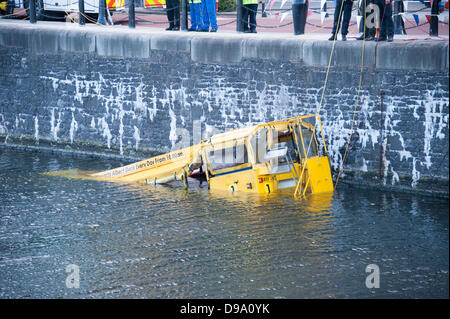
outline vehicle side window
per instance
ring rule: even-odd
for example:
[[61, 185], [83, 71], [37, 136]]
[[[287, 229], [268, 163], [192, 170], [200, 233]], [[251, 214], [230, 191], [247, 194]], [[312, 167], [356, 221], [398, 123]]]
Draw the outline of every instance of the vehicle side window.
[[248, 163], [248, 156], [246, 146], [243, 144], [238, 144], [231, 147], [219, 149], [209, 152], [209, 157], [212, 170], [218, 170], [228, 168], [235, 166], [238, 166], [243, 164]]

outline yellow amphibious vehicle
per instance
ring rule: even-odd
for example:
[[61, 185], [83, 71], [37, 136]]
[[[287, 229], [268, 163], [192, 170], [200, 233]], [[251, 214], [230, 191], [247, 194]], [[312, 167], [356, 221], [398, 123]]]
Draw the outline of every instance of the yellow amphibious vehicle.
[[[228, 190], [232, 192], [250, 192], [262, 194], [278, 192], [282, 190], [292, 191], [296, 195], [304, 195], [310, 193], [333, 192], [333, 186], [322, 126], [318, 115], [305, 115], [272, 122], [235, 130], [215, 135], [195, 145], [134, 163], [129, 165], [98, 173], [92, 174], [91, 177], [105, 180], [154, 184], [166, 183], [175, 180], [181, 180], [188, 188], [188, 177], [206, 180], [211, 190]], [[318, 140], [315, 127], [320, 128], [321, 138], [319, 142]]]

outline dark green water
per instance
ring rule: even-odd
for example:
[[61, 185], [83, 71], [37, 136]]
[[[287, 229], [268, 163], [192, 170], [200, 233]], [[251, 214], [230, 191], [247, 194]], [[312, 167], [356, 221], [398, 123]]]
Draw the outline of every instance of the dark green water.
[[[448, 200], [348, 188], [341, 184], [333, 196], [315, 196], [302, 201], [286, 196], [253, 197], [210, 193], [205, 189], [184, 190], [176, 188], [130, 185], [72, 179], [43, 175], [42, 172], [66, 169], [102, 170], [118, 166], [117, 162], [0, 149], [0, 298], [268, 298], [448, 298], [449, 266]], [[366, 267], [374, 263], [380, 268], [380, 288], [366, 288]], [[70, 263], [79, 266], [80, 288], [66, 288], [66, 268]]]

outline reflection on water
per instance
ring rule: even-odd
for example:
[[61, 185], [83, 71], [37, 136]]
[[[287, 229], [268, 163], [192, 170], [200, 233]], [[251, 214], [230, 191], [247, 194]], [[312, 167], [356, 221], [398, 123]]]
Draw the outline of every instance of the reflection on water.
[[[56, 297], [105, 298], [323, 298], [448, 298], [448, 200], [353, 189], [342, 186], [333, 194], [313, 195], [301, 201], [287, 195], [259, 195], [210, 192], [205, 187], [186, 190], [174, 187], [111, 183], [41, 174], [48, 171], [67, 170], [73, 174], [84, 174], [83, 170], [102, 170], [118, 166], [117, 162], [89, 159], [81, 159], [0, 149], [0, 298], [18, 297], [39, 298]], [[376, 263], [380, 268], [380, 289], [367, 289], [365, 266]], [[80, 288], [66, 288], [66, 267], [69, 263], [80, 266]]]

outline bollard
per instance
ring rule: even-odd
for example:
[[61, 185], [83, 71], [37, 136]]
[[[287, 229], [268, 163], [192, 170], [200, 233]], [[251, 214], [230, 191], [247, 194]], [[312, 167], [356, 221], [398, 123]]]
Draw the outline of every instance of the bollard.
[[181, 13], [181, 23], [180, 30], [183, 31], [187, 31], [188, 29], [187, 24], [188, 26], [187, 11], [187, 4], [186, 0], [181, 0], [181, 4], [182, 8]]
[[85, 18], [84, 14], [85, 14], [84, 4], [84, 0], [78, 0], [79, 8], [79, 25], [85, 25]]
[[236, 31], [238, 32], [242, 32], [243, 27], [242, 22], [242, 0], [237, 0], [236, 8], [237, 12], [237, 20]]
[[97, 22], [99, 24], [105, 25], [107, 24], [105, 15], [106, 11], [106, 0], [99, 0], [99, 10]]
[[294, 35], [299, 35], [304, 34], [308, 10], [308, 0], [294, 0], [292, 6], [292, 12], [294, 27]]
[[30, 0], [29, 3], [29, 11], [30, 23], [35, 24], [36, 22], [36, 5], [35, 0]]
[[430, 28], [429, 35], [432, 36], [438, 36], [438, 28], [439, 20], [438, 22], [439, 6], [439, 0], [435, 0], [432, 2], [431, 11], [430, 24]]
[[135, 0], [129, 0], [129, 25], [128, 23], [129, 28], [135, 28]]

